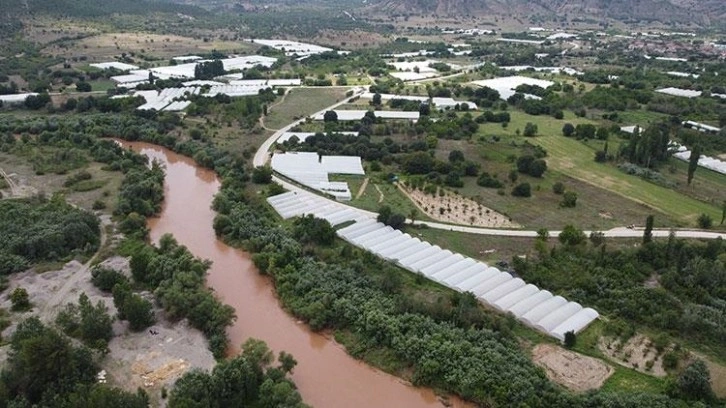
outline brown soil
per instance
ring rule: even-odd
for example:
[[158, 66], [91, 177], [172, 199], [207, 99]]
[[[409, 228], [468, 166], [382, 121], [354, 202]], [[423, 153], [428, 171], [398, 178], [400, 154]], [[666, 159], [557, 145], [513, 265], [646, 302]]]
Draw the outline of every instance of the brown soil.
[[566, 350], [550, 344], [539, 344], [533, 350], [533, 361], [544, 369], [546, 374], [549, 379], [573, 391], [582, 392], [600, 388], [614, 371], [612, 367], [595, 358], [584, 356], [574, 352]]
[[[434, 196], [425, 193], [421, 190], [407, 188], [399, 183], [398, 187], [417, 207], [429, 217], [435, 220], [443, 222], [461, 225], [482, 227], [505, 228], [517, 228], [521, 226], [511, 221], [509, 218], [470, 199], [442, 189]], [[440, 191], [444, 191], [444, 196], [440, 195]]]
[[[624, 344], [620, 345], [620, 340], [610, 338], [602, 337], [598, 344], [598, 348], [611, 360], [623, 366], [632, 368], [643, 373], [660, 377], [665, 377], [667, 374], [662, 364], [662, 359], [654, 347], [651, 346], [652, 342], [650, 339], [642, 335], [636, 335], [631, 338]], [[647, 368], [649, 361], [654, 362], [650, 369]]]

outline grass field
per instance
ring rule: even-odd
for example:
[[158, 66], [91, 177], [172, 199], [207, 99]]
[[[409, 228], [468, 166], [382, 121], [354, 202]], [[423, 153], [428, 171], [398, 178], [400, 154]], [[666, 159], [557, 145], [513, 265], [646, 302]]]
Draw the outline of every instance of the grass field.
[[[348, 204], [369, 211], [377, 212], [381, 206], [387, 205], [395, 212], [401, 213], [407, 217], [416, 209], [415, 205], [391, 183], [383, 182], [377, 177], [371, 177], [365, 190], [358, 199], [357, 196], [364, 182], [364, 178], [359, 176], [343, 176], [337, 175], [331, 177], [331, 180], [347, 182], [351, 191], [353, 198]], [[428, 219], [418, 210], [418, 219]]]
[[268, 128], [275, 129], [279, 129], [293, 122], [297, 119], [317, 112], [335, 103], [345, 97], [346, 89], [342, 88], [300, 88], [291, 90], [285, 98], [284, 102], [270, 109], [268, 115], [265, 119], [265, 124]]
[[[506, 129], [497, 124], [486, 124], [480, 127], [479, 134], [487, 140], [478, 145], [480, 156], [484, 158], [485, 168], [490, 167], [501, 175], [506, 174], [512, 165], [506, 163], [506, 158], [518, 151], [510, 146], [512, 142], [522, 143], [526, 140], [545, 149], [547, 154], [548, 171], [542, 180], [532, 180], [533, 186], [539, 185], [542, 191], [549, 188], [557, 178], [557, 174], [581, 182], [575, 189], [578, 194], [578, 207], [589, 202], [598, 213], [626, 213], [606, 219], [601, 223], [589, 215], [581, 215], [582, 211], [573, 211], [574, 218], [569, 218], [585, 227], [603, 228], [613, 224], [610, 220], [618, 220], [617, 224], [623, 225], [622, 221], [636, 219], [625, 223], [639, 223], [650, 213], [661, 214], [682, 226], [695, 226], [697, 217], [703, 213], [710, 215], [714, 220], [720, 220], [721, 211], [717, 206], [699, 200], [715, 202], [722, 197], [726, 179], [702, 170], [697, 172], [696, 186], [700, 185], [699, 194], [690, 194], [681, 188], [676, 190], [663, 187], [624, 173], [612, 165], [601, 164], [594, 161], [594, 153], [602, 148], [603, 142], [593, 140], [585, 142], [561, 136], [561, 129], [564, 123], [595, 123], [587, 119], [577, 118], [570, 112], [566, 112], [565, 119], [559, 120], [549, 117], [533, 116], [520, 112], [511, 112], [512, 121]], [[526, 209], [536, 200], [530, 200], [522, 206], [508, 198], [498, 198], [482, 189], [474, 190], [475, 186], [465, 189], [466, 195], [478, 190], [492, 207], [509, 214], [520, 223], [534, 222], [539, 218], [527, 213], [538, 209]], [[528, 121], [538, 125], [538, 136], [533, 138], [516, 137], [516, 129], [523, 130]], [[669, 176], [681, 185], [685, 176], [682, 164], [675, 164], [676, 173]], [[608, 151], [616, 151], [619, 144], [618, 138], [611, 137]], [[500, 137], [501, 141], [494, 144], [492, 136]], [[546, 220], [538, 221], [545, 226], [552, 223]], [[664, 227], [672, 224], [666, 220], [662, 220]], [[469, 146], [468, 151], [474, 153], [473, 148]], [[537, 197], [537, 202], [544, 197]]]
[[464, 233], [407, 225], [405, 231], [412, 236], [457, 253], [492, 264], [503, 260], [509, 262], [515, 256], [526, 255], [534, 251], [534, 238], [505, 237], [481, 235]]

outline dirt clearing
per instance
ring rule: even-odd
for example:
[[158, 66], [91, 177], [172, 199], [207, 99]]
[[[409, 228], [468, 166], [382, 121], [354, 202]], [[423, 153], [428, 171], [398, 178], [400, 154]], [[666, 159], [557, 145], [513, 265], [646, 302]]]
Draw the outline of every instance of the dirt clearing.
[[632, 368], [643, 373], [660, 377], [665, 377], [667, 374], [663, 366], [663, 360], [653, 344], [652, 340], [642, 335], [636, 335], [627, 340], [623, 345], [619, 339], [615, 339], [603, 337], [598, 344], [598, 348], [609, 358], [613, 361], [628, 368]]
[[535, 347], [533, 351], [533, 361], [538, 365], [544, 368], [546, 374], [549, 379], [573, 391], [580, 392], [584, 392], [590, 390], [599, 389], [604, 383], [613, 373], [614, 369], [601, 361], [594, 358], [585, 356], [550, 344], [540, 344]]
[[461, 225], [482, 227], [503, 228], [519, 228], [520, 226], [512, 221], [507, 217], [470, 199], [440, 188], [432, 195], [417, 189], [408, 188], [399, 183], [398, 187], [425, 215], [437, 221]]

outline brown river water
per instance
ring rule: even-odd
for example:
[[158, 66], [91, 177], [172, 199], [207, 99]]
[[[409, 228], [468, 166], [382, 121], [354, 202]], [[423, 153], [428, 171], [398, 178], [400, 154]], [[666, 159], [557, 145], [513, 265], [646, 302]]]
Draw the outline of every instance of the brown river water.
[[[307, 326], [285, 312], [276, 296], [270, 279], [259, 274], [247, 253], [228, 246], [216, 238], [212, 225], [215, 214], [211, 207], [212, 200], [221, 185], [215, 173], [197, 166], [193, 160], [152, 144], [122, 141], [123, 145], [161, 162], [166, 167], [165, 200], [161, 215], [148, 221], [151, 238], [156, 243], [163, 234], [170, 233], [196, 256], [214, 261], [207, 277], [207, 283], [225, 303], [234, 307], [238, 319], [228, 330], [228, 336], [237, 349], [249, 337], [264, 340], [274, 352], [285, 351], [292, 354], [298, 362], [292, 376], [305, 402], [317, 408], [432, 407], [444, 407], [443, 403], [430, 389], [414, 387], [401, 379], [378, 370], [348, 355], [343, 347], [330, 338], [311, 331]], [[452, 407], [469, 407], [473, 406], [455, 398], [448, 398]]]

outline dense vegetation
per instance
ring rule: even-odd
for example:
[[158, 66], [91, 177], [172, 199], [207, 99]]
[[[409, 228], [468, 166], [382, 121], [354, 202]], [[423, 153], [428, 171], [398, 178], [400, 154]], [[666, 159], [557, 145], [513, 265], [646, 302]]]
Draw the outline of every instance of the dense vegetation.
[[598, 393], [584, 396], [575, 396], [563, 392], [551, 384], [540, 369], [536, 368], [520, 348], [512, 330], [516, 324], [513, 320], [485, 312], [470, 294], [436, 294], [416, 285], [402, 285], [406, 277], [402, 272], [369, 254], [342, 244], [331, 248], [308, 246], [303, 248], [294, 237], [294, 232], [278, 224], [265, 208], [234, 199], [233, 191], [225, 188], [215, 201], [215, 207], [220, 213], [215, 222], [215, 230], [227, 240], [244, 245], [255, 254], [253, 259], [262, 272], [273, 277], [281, 301], [296, 315], [316, 330], [333, 329], [348, 339], [349, 353], [364, 358], [372, 352], [388, 355], [386, 364], [393, 370], [410, 371], [414, 383], [447, 390], [479, 403], [498, 406], [571, 406], [686, 407], [688, 403], [655, 395]]
[[[0, 118], [0, 132], [22, 135], [18, 141], [13, 137], [0, 137], [0, 150], [21, 154], [38, 146], [77, 149], [91, 159], [106, 164], [108, 169], [125, 172], [120, 192], [116, 212], [120, 218], [119, 229], [131, 238], [125, 245], [129, 255], [134, 255], [134, 276], [136, 281], [156, 291], [157, 299], [173, 318], [189, 318], [190, 322], [208, 336], [211, 348], [218, 357], [222, 356], [227, 346], [225, 329], [235, 316], [230, 308], [221, 304], [204, 286], [204, 277], [209, 264], [193, 257], [186, 248], [179, 246], [170, 236], [162, 239], [159, 250], [147, 245], [143, 240], [147, 234], [145, 217], [153, 215], [159, 211], [163, 197], [163, 170], [157, 163], [147, 168], [147, 160], [144, 156], [125, 150], [113, 142], [98, 137], [122, 135], [131, 140], [146, 140], [171, 147], [180, 152], [199, 159], [200, 164], [212, 167], [223, 173], [236, 174], [242, 181], [247, 179], [239, 160], [225, 155], [210, 144], [200, 141], [179, 142], [167, 132], [174, 128], [174, 120], [169, 120], [163, 115], [152, 120], [130, 115], [88, 115], [81, 117], [70, 116], [62, 118], [18, 120], [8, 117]], [[148, 302], [128, 290], [128, 282], [96, 272], [96, 280], [103, 290], [114, 290], [114, 301], [120, 313], [120, 318], [129, 320], [133, 328], [138, 330], [153, 322]]]
[[99, 222], [95, 216], [85, 211], [74, 207], [66, 203], [61, 196], [54, 196], [51, 200], [38, 196], [25, 200], [0, 200], [0, 274], [8, 274], [22, 270], [38, 262], [55, 261], [64, 260], [76, 255], [82, 256], [92, 254], [98, 247], [100, 240]]
[[[723, 301], [726, 296], [726, 270], [723, 263], [726, 258], [726, 247], [720, 239], [701, 243], [693, 243], [672, 237], [665, 241], [650, 241], [638, 248], [608, 250], [606, 242], [600, 240], [572, 242], [548, 251], [542, 249], [538, 260], [514, 259], [516, 272], [527, 281], [560, 294], [568, 298], [594, 307], [626, 323], [613, 325], [614, 331], [628, 331], [635, 323], [693, 343], [698, 343], [713, 349], [719, 355], [726, 353], [722, 339], [726, 336], [726, 306]], [[645, 281], [656, 281], [657, 285], [647, 285]]]
[[84, 347], [75, 346], [65, 337], [53, 329], [45, 326], [35, 317], [20, 323], [10, 340], [10, 350], [7, 362], [0, 373], [0, 407], [20, 407], [41, 406], [65, 408], [78, 407], [143, 408], [149, 405], [147, 394], [141, 389], [134, 395], [96, 382], [97, 365], [91, 352]]
[[[194, 257], [186, 247], [180, 245], [168, 234], [160, 239], [158, 249], [140, 242], [129, 244], [131, 257], [131, 270], [134, 280], [147, 286], [154, 291], [157, 299], [167, 312], [169, 319], [187, 318], [192, 326], [203, 332], [209, 340], [209, 347], [217, 358], [223, 357], [228, 345], [228, 341], [225, 330], [234, 320], [234, 309], [221, 303], [214, 294], [205, 288], [205, 275], [211, 263]], [[119, 287], [118, 283], [113, 289], [115, 297]]]
[[184, 375], [177, 381], [169, 399], [169, 406], [173, 408], [190, 407], [203, 407], [216, 408], [249, 406], [263, 408], [275, 408], [279, 407], [300, 408], [306, 407], [292, 382], [286, 378], [296, 364], [295, 358], [282, 351], [278, 358], [279, 366], [272, 366], [274, 356], [263, 341], [250, 339], [242, 346], [243, 352], [232, 359], [220, 361], [211, 373], [192, 371]]

